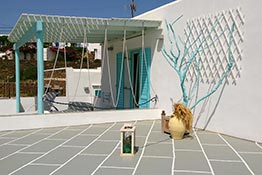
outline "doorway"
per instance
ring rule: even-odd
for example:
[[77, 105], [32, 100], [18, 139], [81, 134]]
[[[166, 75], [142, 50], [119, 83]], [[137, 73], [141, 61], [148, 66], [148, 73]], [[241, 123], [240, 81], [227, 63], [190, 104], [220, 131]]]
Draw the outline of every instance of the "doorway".
[[140, 90], [139, 92], [140, 88], [140, 83], [139, 74], [140, 76], [139, 69], [139, 60], [140, 56], [139, 53], [135, 53], [131, 56], [133, 63], [133, 67], [132, 82], [134, 95], [132, 99], [132, 104], [130, 104], [134, 107], [132, 108], [137, 108], [139, 107], [135, 104], [139, 104]]
[[[119, 98], [118, 102], [117, 109], [124, 109], [145, 108], [149, 108], [150, 104], [144, 103], [150, 99], [150, 71], [151, 51], [149, 47], [144, 50], [144, 55], [142, 55], [142, 49], [132, 50], [128, 52], [128, 58], [125, 54], [123, 58], [121, 53], [117, 54], [117, 61], [116, 69], [117, 67], [116, 73], [117, 71], [116, 80], [116, 94], [120, 93], [119, 94]], [[122, 73], [121, 70], [121, 65], [122, 66]]]

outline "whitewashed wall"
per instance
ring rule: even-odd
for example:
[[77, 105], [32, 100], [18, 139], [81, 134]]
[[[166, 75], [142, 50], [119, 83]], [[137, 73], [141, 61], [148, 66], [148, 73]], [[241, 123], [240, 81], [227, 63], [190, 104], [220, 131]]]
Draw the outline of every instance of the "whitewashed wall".
[[16, 111], [16, 100], [14, 98], [10, 99], [6, 98], [1, 98], [0, 101], [0, 116], [3, 115], [7, 115], [14, 114]]
[[[101, 84], [101, 69], [84, 69], [80, 70], [80, 69], [67, 68], [66, 71], [66, 83], [67, 81], [66, 88], [66, 95], [69, 101], [76, 101], [89, 102], [93, 102], [95, 94], [95, 86], [100, 86]], [[85, 92], [85, 88], [89, 88], [89, 93]]]
[[[198, 123], [197, 127], [201, 128], [205, 127], [209, 130], [216, 131], [235, 136], [258, 141], [262, 141], [262, 130], [260, 126], [262, 119], [258, 110], [261, 106], [262, 95], [259, 93], [262, 85], [259, 81], [259, 75], [261, 72], [259, 68], [261, 64], [261, 59], [259, 59], [260, 51], [262, 47], [259, 43], [261, 39], [262, 30], [262, 22], [259, 18], [259, 14], [261, 14], [258, 7], [262, 5], [261, 1], [255, 1], [249, 2], [238, 0], [225, 1], [207, 0], [198, 0], [194, 1], [185, 0], [172, 3], [161, 8], [140, 16], [140, 18], [154, 19], [158, 19], [160, 18], [172, 21], [178, 16], [182, 14], [184, 15], [181, 21], [181, 25], [177, 27], [177, 31], [182, 34], [182, 30], [185, 26], [185, 20], [189, 20], [195, 17], [208, 15], [223, 11], [223, 10], [234, 9], [240, 7], [245, 17], [244, 40], [244, 48], [243, 46], [244, 56], [241, 62], [242, 66], [241, 76], [237, 81], [236, 86], [232, 85], [225, 86], [223, 92], [219, 101], [221, 87], [211, 99], [210, 102]], [[169, 94], [170, 98], [176, 98], [176, 100], [180, 98], [181, 94], [177, 92], [173, 94]], [[159, 104], [163, 107], [162, 105], [168, 105], [168, 99], [163, 99], [161, 94], [160, 99], [166, 102]], [[154, 57], [163, 58], [160, 53], [155, 53]], [[165, 71], [165, 74], [174, 74], [173, 69], [169, 72]], [[156, 74], [151, 77], [162, 77], [162, 73], [160, 76]], [[178, 79], [174, 77], [174, 80], [178, 86]], [[198, 117], [198, 112], [194, 115]], [[217, 108], [215, 109], [216, 104], [218, 104]], [[167, 67], [166, 65], [162, 65], [163, 67]]]
[[[0, 101], [0, 116], [3, 115], [11, 115], [16, 114], [16, 99], [14, 98], [1, 98]], [[37, 101], [36, 97], [22, 97], [21, 100], [21, 111], [24, 112], [30, 112], [28, 113], [36, 112], [37, 110], [36, 101]]]
[[[223, 89], [223, 85], [211, 98], [201, 116], [199, 111], [203, 104], [199, 104], [194, 114], [196, 123], [198, 116], [200, 117], [196, 127], [219, 132], [230, 135], [251, 140], [262, 142], [262, 128], [260, 125], [262, 122], [262, 118], [259, 110], [262, 106], [262, 95], [260, 89], [262, 89], [262, 84], [259, 77], [261, 73], [260, 65], [262, 64], [261, 56], [262, 44], [261, 46], [262, 32], [262, 22], [260, 18], [261, 14], [260, 9], [262, 2], [257, 0], [247, 2], [243, 0], [194, 0], [180, 0], [166, 5], [136, 17], [142, 19], [150, 19], [174, 21], [178, 16], [183, 15], [175, 27], [176, 32], [182, 36], [186, 20], [190, 20], [196, 17], [200, 17], [230, 9], [241, 8], [245, 20], [244, 31], [243, 59], [241, 61], [241, 76], [237, 81], [236, 85], [226, 85]], [[170, 67], [160, 51], [162, 46], [162, 41], [157, 38], [164, 36], [164, 43], [167, 38], [167, 33], [163, 22], [162, 24], [162, 31], [156, 31], [146, 32], [145, 43], [146, 47], [151, 47], [152, 52], [151, 79], [152, 84], [159, 98], [157, 108], [165, 109], [168, 113], [172, 113], [172, 103], [180, 100], [182, 96], [177, 73]], [[110, 57], [111, 77], [116, 77], [116, 53], [121, 52], [122, 42], [117, 41], [110, 44], [114, 49], [110, 53]], [[128, 40], [128, 49], [139, 48], [139, 43], [141, 43], [141, 37]], [[107, 69], [104, 65], [102, 81], [104, 85], [108, 84]], [[199, 93], [203, 94], [207, 88], [207, 84], [201, 84]], [[115, 93], [115, 79], [112, 79], [113, 91]], [[104, 86], [103, 90], [109, 92], [109, 87]], [[153, 95], [152, 88], [151, 95]]]

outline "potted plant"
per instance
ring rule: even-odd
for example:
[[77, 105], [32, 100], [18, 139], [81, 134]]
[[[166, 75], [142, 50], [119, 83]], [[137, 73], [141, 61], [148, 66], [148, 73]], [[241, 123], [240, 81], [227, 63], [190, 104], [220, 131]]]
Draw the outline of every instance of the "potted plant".
[[192, 132], [192, 128], [193, 116], [191, 110], [187, 107], [182, 104], [183, 103], [175, 103], [174, 106], [174, 111], [172, 115], [170, 117], [168, 125], [169, 126], [169, 130], [171, 135], [174, 140], [182, 139], [186, 133], [190, 133]]

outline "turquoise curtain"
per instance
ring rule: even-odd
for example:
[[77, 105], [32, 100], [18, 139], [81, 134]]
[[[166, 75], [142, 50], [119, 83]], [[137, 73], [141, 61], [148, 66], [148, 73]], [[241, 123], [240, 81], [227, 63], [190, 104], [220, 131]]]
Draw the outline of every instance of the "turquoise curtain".
[[139, 104], [143, 104], [138, 107], [141, 108], [148, 108], [150, 107], [150, 103], [146, 103], [150, 98], [150, 77], [151, 59], [151, 49], [149, 48], [145, 48], [145, 52], [143, 60], [142, 57], [142, 49], [141, 51], [139, 64], [140, 64], [140, 83], [142, 83], [142, 85], [140, 85], [141, 89], [140, 91], [141, 93], [139, 101]]
[[[122, 53], [118, 53], [117, 56], [117, 63], [116, 61], [117, 72], [116, 91], [116, 97], [115, 99], [117, 100], [118, 93], [120, 93], [119, 96], [118, 104], [117, 105], [117, 109], [123, 109], [124, 107], [124, 68], [123, 66], [122, 73], [121, 82], [120, 79], [121, 71], [122, 57]], [[119, 83], [121, 83], [120, 85], [119, 87]]]

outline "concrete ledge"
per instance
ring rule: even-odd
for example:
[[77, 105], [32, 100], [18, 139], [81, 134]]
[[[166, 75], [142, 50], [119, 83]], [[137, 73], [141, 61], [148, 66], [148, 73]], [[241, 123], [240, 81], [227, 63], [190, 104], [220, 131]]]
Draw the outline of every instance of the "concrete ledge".
[[53, 113], [40, 115], [36, 114], [25, 114], [9, 116], [4, 117], [0, 117], [0, 131], [11, 130], [27, 129], [42, 128], [52, 127], [67, 126], [79, 125], [99, 123], [117, 122], [121, 122], [139, 120], [146, 120], [161, 119], [161, 113], [162, 109], [143, 109], [141, 110], [123, 110], [101, 111], [97, 111], [78, 113]]

